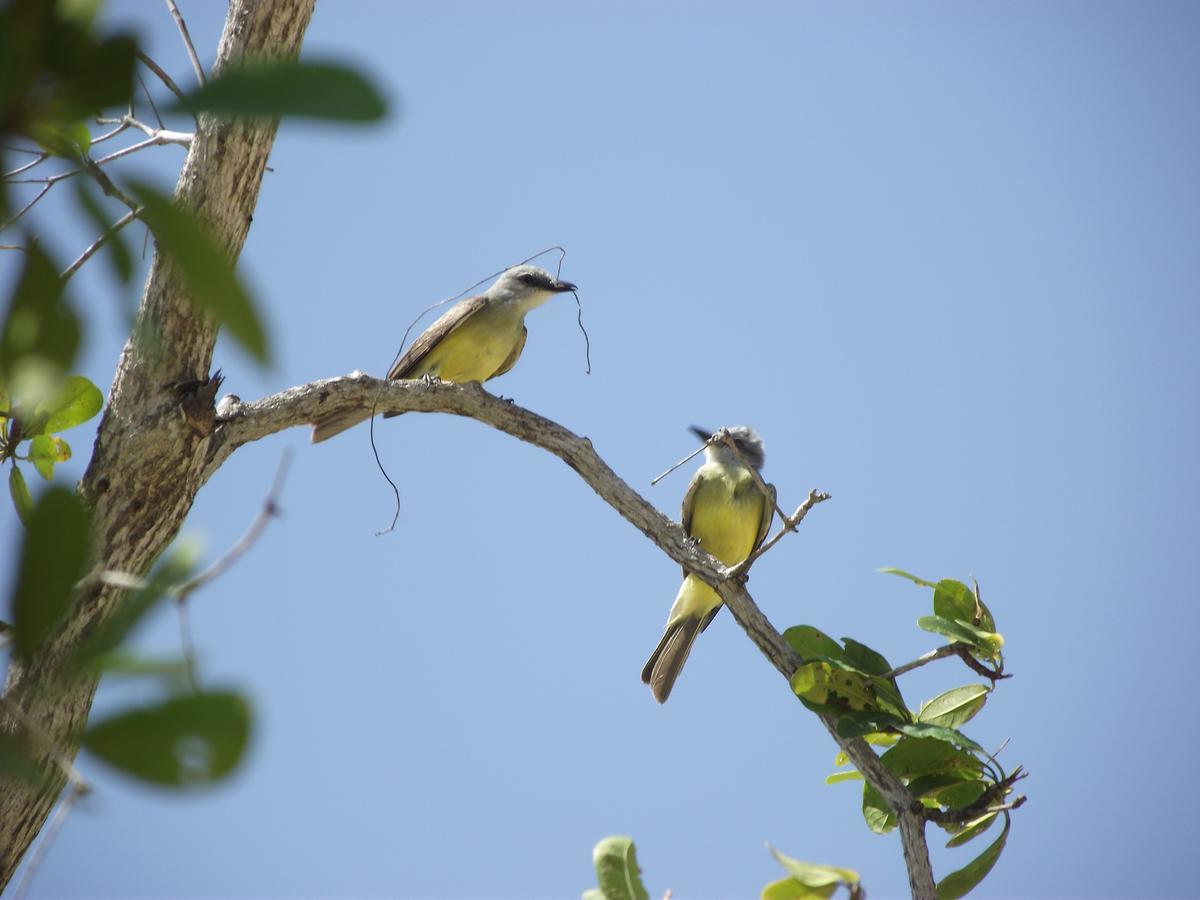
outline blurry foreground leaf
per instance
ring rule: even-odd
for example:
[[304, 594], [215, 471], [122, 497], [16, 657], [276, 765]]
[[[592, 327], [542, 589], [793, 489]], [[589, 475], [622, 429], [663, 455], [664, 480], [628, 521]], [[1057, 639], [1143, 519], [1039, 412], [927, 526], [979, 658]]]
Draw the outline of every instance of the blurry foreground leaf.
[[224, 118], [255, 117], [296, 117], [353, 122], [370, 122], [382, 118], [386, 111], [385, 101], [366, 78], [352, 69], [340, 64], [279, 59], [275, 60], [258, 60], [226, 67], [221, 74], [176, 104], [177, 109], [193, 113], [208, 112]]
[[83, 737], [83, 746], [96, 757], [134, 777], [163, 786], [178, 787], [215, 782], [229, 774], [242, 758], [250, 733], [250, 715], [247, 703], [240, 695], [230, 692], [214, 692], [176, 697], [161, 703], [125, 712], [89, 727]]
[[613, 836], [603, 839], [594, 846], [593, 861], [599, 886], [599, 894], [606, 900], [649, 900], [648, 894], [641, 880], [640, 870], [637, 863], [635, 847], [631, 838], [623, 836]]
[[33, 510], [33, 501], [23, 474], [16, 465], [12, 465], [9, 474], [9, 490], [15, 508], [22, 523], [28, 528]]

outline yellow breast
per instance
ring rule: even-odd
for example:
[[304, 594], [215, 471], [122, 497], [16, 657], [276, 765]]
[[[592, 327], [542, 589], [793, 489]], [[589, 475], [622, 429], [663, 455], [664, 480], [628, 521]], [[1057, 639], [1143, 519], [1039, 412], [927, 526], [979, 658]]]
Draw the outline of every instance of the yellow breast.
[[503, 308], [481, 310], [463, 322], [429, 352], [408, 377], [418, 378], [427, 374], [452, 382], [485, 381], [494, 375], [515, 349], [522, 336], [523, 317]]
[[707, 464], [698, 474], [703, 479], [694, 496], [689, 534], [698, 539], [705, 550], [727, 565], [734, 565], [742, 561], [752, 552], [761, 526], [765, 497], [754, 483], [751, 474], [745, 470]]

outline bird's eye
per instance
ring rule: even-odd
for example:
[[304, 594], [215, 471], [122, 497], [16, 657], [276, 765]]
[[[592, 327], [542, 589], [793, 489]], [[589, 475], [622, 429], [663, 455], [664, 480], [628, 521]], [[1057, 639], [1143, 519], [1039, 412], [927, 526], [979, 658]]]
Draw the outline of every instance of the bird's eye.
[[535, 277], [530, 273], [522, 273], [518, 278], [518, 280], [525, 284], [530, 285], [534, 284], [536, 281]]

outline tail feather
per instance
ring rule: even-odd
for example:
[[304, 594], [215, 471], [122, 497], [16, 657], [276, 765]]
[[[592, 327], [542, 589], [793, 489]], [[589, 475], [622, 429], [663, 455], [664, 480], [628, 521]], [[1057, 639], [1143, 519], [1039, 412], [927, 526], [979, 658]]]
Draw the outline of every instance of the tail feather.
[[642, 671], [641, 680], [650, 686], [653, 695], [657, 702], [665, 703], [668, 698], [688, 656], [696, 638], [711, 617], [707, 616], [703, 621], [699, 616], [688, 615], [670, 623], [658, 645], [652, 653]]
[[311, 442], [315, 444], [326, 440], [337, 435], [370, 417], [369, 411], [361, 410], [338, 410], [316, 418], [312, 423], [313, 427]]

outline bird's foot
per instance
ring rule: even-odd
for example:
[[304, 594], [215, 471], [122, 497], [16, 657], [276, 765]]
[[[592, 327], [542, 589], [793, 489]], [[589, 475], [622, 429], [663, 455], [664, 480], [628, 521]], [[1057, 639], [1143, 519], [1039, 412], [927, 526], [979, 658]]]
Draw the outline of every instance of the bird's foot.
[[421, 377], [421, 381], [425, 384], [429, 385], [440, 384], [444, 382], [439, 377], [431, 373], [426, 373]]

